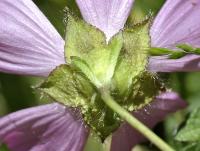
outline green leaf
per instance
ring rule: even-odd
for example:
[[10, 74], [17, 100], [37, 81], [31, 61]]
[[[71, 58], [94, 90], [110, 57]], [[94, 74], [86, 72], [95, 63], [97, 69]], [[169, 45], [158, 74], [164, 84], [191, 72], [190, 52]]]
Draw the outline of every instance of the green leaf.
[[0, 144], [0, 151], [10, 151], [10, 148], [9, 150], [6, 144]]
[[172, 50], [165, 48], [151, 47], [149, 51], [149, 53], [153, 56], [158, 56], [171, 54], [174, 50]]
[[186, 145], [184, 143], [183, 147], [182, 147], [178, 150], [185, 151], [199, 151], [200, 149], [200, 143], [199, 142], [197, 143], [190, 143]]
[[88, 139], [85, 145], [84, 150], [85, 151], [103, 151], [103, 142], [102, 144], [100, 137], [99, 139], [98, 134], [97, 136], [94, 132], [90, 131], [90, 136], [89, 134]]
[[188, 142], [196, 141], [200, 141], [200, 108], [198, 108], [192, 112], [189, 118], [186, 123], [185, 127], [180, 130], [177, 135], [175, 139], [179, 141], [190, 141]]
[[180, 44], [175, 47], [179, 48], [179, 50], [173, 50], [166, 48], [151, 47], [149, 50], [150, 55], [155, 56], [161, 56], [166, 55], [170, 56], [167, 58], [172, 59], [178, 59], [182, 57], [183, 57], [188, 54], [196, 54], [196, 55], [200, 54], [200, 48], [196, 48], [191, 46], [192, 45], [184, 44]]
[[[168, 56], [169, 59], [178, 59], [186, 55], [188, 53], [182, 50], [173, 50], [166, 48], [151, 47], [149, 50], [150, 55], [155, 56], [161, 56], [165, 55]], [[181, 46], [185, 46], [184, 45], [180, 45], [179, 44], [178, 49], [179, 47], [182, 48]]]
[[178, 44], [176, 47], [181, 49], [187, 52], [192, 53], [196, 50], [191, 46], [187, 44]]
[[186, 55], [187, 54], [183, 51], [176, 51], [172, 52], [169, 56], [169, 59], [178, 59]]
[[195, 51], [197, 54], [200, 54], [200, 48], [196, 48]]
[[112, 135], [110, 135], [103, 143], [102, 141], [96, 133], [92, 131], [90, 131], [90, 136], [89, 134], [88, 139], [85, 145], [84, 150], [85, 151], [110, 151], [112, 140]]

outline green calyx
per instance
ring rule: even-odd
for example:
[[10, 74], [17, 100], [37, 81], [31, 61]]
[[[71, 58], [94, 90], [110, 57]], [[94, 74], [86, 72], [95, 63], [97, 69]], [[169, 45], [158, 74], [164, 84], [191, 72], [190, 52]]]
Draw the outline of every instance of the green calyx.
[[131, 112], [140, 108], [152, 101], [162, 86], [155, 76], [145, 70], [148, 59], [149, 43], [150, 39], [149, 34], [149, 20], [146, 20], [130, 29], [126, 29], [120, 32], [116, 35], [108, 42], [106, 42], [106, 38], [102, 32], [96, 28], [82, 21], [75, 19], [71, 16], [69, 16], [66, 31], [66, 38], [65, 53], [67, 64], [59, 66], [50, 74], [48, 78], [39, 88], [41, 90], [57, 101], [67, 106], [80, 108], [85, 121], [101, 138], [103, 140], [119, 127], [122, 121], [120, 117], [107, 106], [102, 99], [102, 91], [110, 94], [119, 105]]

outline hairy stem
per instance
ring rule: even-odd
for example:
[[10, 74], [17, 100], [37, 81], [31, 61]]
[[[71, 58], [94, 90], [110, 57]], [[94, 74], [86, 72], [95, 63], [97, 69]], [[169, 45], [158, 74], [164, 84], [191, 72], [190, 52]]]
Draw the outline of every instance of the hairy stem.
[[108, 92], [109, 91], [102, 90], [101, 93], [103, 101], [104, 99], [105, 104], [109, 106], [113, 111], [119, 114], [119, 116], [127, 122], [134, 128], [142, 134], [147, 138], [160, 149], [163, 151], [176, 151], [172, 148], [165, 142], [153, 132], [141, 122], [133, 116], [126, 110], [119, 105], [110, 95]]

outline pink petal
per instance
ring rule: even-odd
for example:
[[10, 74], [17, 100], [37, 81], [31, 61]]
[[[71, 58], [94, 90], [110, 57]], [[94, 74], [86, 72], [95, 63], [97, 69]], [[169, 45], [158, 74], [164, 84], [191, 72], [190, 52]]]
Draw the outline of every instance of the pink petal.
[[[152, 46], [157, 47], [175, 48], [176, 44], [186, 43], [194, 46], [195, 47], [200, 47], [200, 0], [167, 0], [163, 7], [155, 19], [150, 31], [152, 43]], [[176, 60], [159, 57], [151, 57], [149, 65], [149, 70], [157, 72], [163, 72], [186, 71], [195, 71], [200, 70], [200, 55], [188, 55], [184, 57]]]
[[29, 151], [27, 150], [36, 151], [57, 151], [55, 150], [62, 151], [82, 151], [86, 140], [87, 140], [87, 134], [88, 132], [81, 118], [80, 114], [73, 110], [56, 103], [53, 104], [45, 105], [27, 109], [16, 112], [6, 116], [0, 119], [0, 139], [2, 143], [6, 143], [11, 150], [16, 151]]
[[164, 57], [151, 57], [149, 61], [149, 65], [148, 70], [152, 71], [153, 72], [184, 72], [195, 71], [199, 71], [200, 69], [200, 56], [190, 54], [192, 55], [187, 55], [179, 59], [167, 59]]
[[[157, 97], [156, 101], [153, 102], [142, 109], [136, 112], [134, 112], [134, 116], [136, 117], [142, 122], [149, 127], [152, 128], [159, 122], [163, 120], [167, 115], [185, 107], [186, 107], [186, 103], [178, 96], [178, 94], [171, 92], [167, 92]], [[112, 151], [131, 151], [131, 148], [135, 145], [145, 140], [145, 138], [138, 132], [126, 123], [124, 123], [113, 135], [111, 150]]]
[[121, 29], [123, 28], [133, 4], [134, 0], [76, 0], [77, 3], [79, 7], [83, 17], [85, 20], [86, 21], [94, 26], [95, 26], [104, 32], [108, 40], [114, 35]]
[[64, 63], [64, 42], [63, 40], [51, 24], [47, 19], [31, 0], [0, 0], [0, 71], [5, 72], [17, 74], [23, 74], [41, 76], [46, 76], [58, 65]]

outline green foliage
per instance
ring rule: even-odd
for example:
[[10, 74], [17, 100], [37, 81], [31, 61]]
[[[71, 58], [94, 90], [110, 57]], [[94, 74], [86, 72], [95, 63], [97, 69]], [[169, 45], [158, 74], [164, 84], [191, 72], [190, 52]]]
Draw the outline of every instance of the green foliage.
[[191, 46], [187, 44], [178, 44], [176, 47], [181, 49], [185, 51], [186, 52], [195, 52], [195, 49]]
[[6, 145], [4, 144], [1, 145], [0, 143], [0, 151], [10, 151]]
[[200, 143], [191, 143], [187, 144], [182, 144], [182, 146], [177, 149], [180, 151], [199, 151], [200, 149]]
[[167, 55], [169, 59], [178, 59], [185, 56], [185, 55], [190, 54], [194, 54], [199, 55], [200, 53], [200, 48], [196, 48], [191, 46], [192, 45], [184, 44], [178, 44], [176, 47], [180, 50], [174, 50], [166, 48], [151, 47], [149, 51], [150, 55], [154, 56], [158, 56]]
[[64, 34], [64, 25], [63, 21], [64, 15], [64, 11], [63, 11], [66, 6], [67, 5], [69, 0], [41, 0], [43, 1], [39, 0], [34, 0], [34, 3], [36, 3], [40, 9], [48, 18], [51, 22], [57, 29], [59, 33], [63, 36]]
[[149, 51], [152, 56], [158, 56], [163, 55], [167, 55], [173, 52], [174, 51], [166, 48], [152, 47], [151, 48]]
[[110, 151], [112, 138], [112, 135], [109, 136], [109, 138], [108, 136], [104, 142], [102, 142], [102, 141], [96, 133], [92, 131], [90, 131], [90, 133], [88, 137], [88, 139], [85, 145], [84, 150], [85, 151]]
[[88, 137], [87, 143], [85, 144], [84, 151], [105, 151], [103, 149], [103, 145], [101, 141], [98, 136], [97, 134], [96, 136], [94, 132], [90, 132], [90, 135]]
[[158, 1], [152, 0], [135, 0], [134, 5], [134, 6], [127, 22], [128, 25], [132, 25], [141, 21], [141, 19], [146, 17], [147, 14], [148, 16], [151, 12], [155, 17], [156, 15], [156, 14], [159, 10], [159, 9], [165, 1], [166, 0], [156, 0]]
[[181, 141], [190, 141], [188, 142], [200, 141], [200, 125], [199, 127], [200, 123], [200, 108], [199, 108], [195, 110], [194, 110], [191, 114], [189, 118], [186, 123], [185, 127], [180, 130], [176, 137], [176, 140]]
[[[0, 104], [3, 99], [7, 100], [6, 101], [5, 104], [8, 105], [8, 111], [12, 112], [18, 110], [19, 110], [22, 108], [24, 108], [32, 106], [37, 105], [36, 98], [36, 96], [32, 93], [33, 89], [31, 87], [31, 82], [33, 85], [35, 79], [31, 78], [33, 79], [23, 76], [19, 76], [4, 74], [0, 74]], [[3, 111], [2, 109], [0, 112]], [[2, 97], [1, 95], [2, 93]]]

